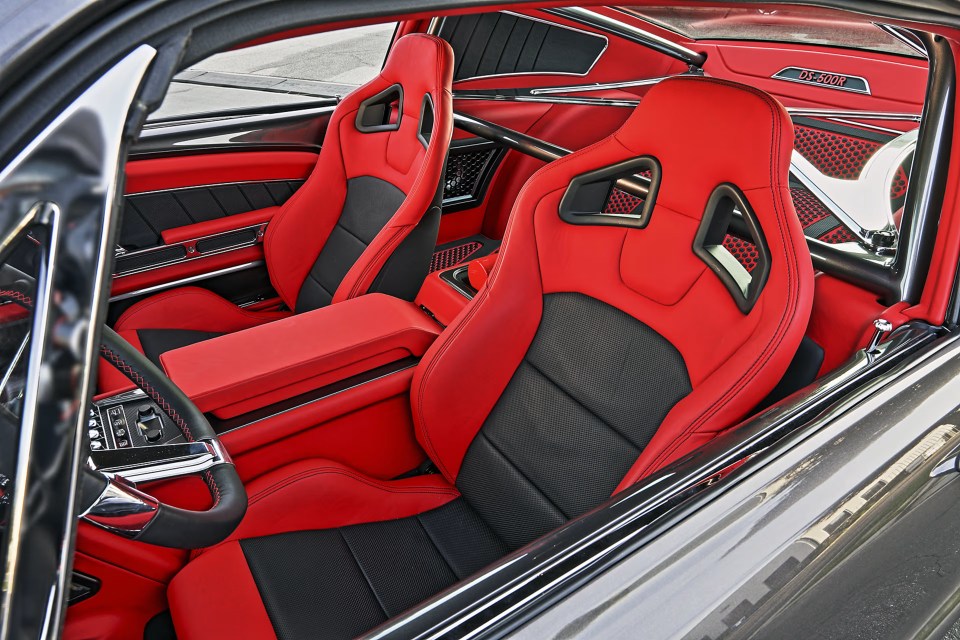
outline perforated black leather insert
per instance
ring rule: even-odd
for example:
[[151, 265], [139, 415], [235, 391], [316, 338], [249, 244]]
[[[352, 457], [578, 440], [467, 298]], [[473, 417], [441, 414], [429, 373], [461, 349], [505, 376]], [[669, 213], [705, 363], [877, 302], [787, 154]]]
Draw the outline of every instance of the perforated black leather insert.
[[519, 547], [607, 499], [660, 427], [669, 410], [692, 390], [681, 354], [661, 335], [637, 319], [603, 302], [575, 292], [545, 295], [541, 324], [527, 353], [466, 455], [456, 484], [467, 501], [511, 549]]
[[337, 529], [295, 532], [241, 541], [242, 548], [276, 633], [281, 640], [309, 638], [352, 638], [417, 604], [506, 554], [506, 548], [463, 500], [458, 499], [437, 509], [410, 518], [357, 525]]
[[360, 176], [347, 181], [346, 197], [341, 215], [301, 288], [297, 299], [295, 311], [300, 312], [312, 310], [330, 304], [334, 293], [349, 270], [376, 236], [401, 206], [406, 196], [400, 189], [386, 181], [372, 176]]

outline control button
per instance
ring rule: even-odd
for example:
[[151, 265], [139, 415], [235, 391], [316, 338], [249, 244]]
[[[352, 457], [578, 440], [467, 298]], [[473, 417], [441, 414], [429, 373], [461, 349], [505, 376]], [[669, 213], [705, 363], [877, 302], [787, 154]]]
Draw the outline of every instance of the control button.
[[90, 429], [88, 432], [89, 437], [93, 440], [95, 440], [101, 438], [101, 432], [97, 429]]
[[118, 438], [122, 438], [126, 436], [126, 429], [122, 428], [119, 428], [114, 431], [114, 433]]
[[102, 443], [98, 441], [91, 441], [90, 446], [91, 450], [98, 450], [102, 448]]
[[91, 428], [95, 428], [99, 426], [98, 422], [94, 419], [92, 419], [88, 421], [88, 427]]
[[125, 448], [130, 446], [130, 445], [129, 441], [125, 439], [122, 439], [117, 441], [117, 446], [121, 448]]
[[137, 408], [137, 426], [147, 442], [154, 443], [162, 439], [163, 433], [162, 427], [163, 425], [162, 420], [152, 405], [145, 404]]

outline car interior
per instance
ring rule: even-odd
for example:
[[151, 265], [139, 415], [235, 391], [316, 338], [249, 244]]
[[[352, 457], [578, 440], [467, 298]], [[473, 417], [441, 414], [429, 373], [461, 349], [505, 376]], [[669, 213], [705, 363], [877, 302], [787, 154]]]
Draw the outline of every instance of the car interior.
[[[303, 90], [300, 101], [273, 108], [151, 118], [129, 151], [96, 395], [87, 420], [91, 463], [135, 483], [160, 511], [148, 525], [91, 512], [79, 524], [65, 638], [355, 638], [509, 560], [552, 532], [638, 485], [787, 397], [798, 397], [868, 344], [882, 319], [892, 328], [910, 320], [914, 304], [861, 275], [864, 268], [888, 268], [896, 258], [928, 79], [928, 64], [916, 39], [852, 14], [801, 7], [783, 8], [773, 28], [749, 7], [509, 8], [398, 19], [379, 73], [337, 98]], [[25, 322], [35, 286], [27, 276], [0, 291], [0, 322]], [[237, 44], [236, 52], [359, 25], [320, 24]], [[194, 87], [220, 82], [188, 69], [174, 80]], [[7, 263], [31, 274], [28, 242]], [[0, 387], [5, 403], [18, 394], [7, 373]]]

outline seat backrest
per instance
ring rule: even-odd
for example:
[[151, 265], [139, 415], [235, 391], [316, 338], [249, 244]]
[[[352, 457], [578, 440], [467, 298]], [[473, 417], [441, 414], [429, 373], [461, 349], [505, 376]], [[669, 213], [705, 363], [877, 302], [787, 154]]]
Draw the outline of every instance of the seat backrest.
[[265, 254], [272, 283], [286, 305], [299, 313], [376, 290], [412, 300], [427, 273], [438, 233], [444, 164], [452, 135], [452, 84], [453, 54], [448, 42], [427, 34], [410, 34], [399, 39], [393, 46], [381, 73], [343, 99], [331, 116], [316, 167], [301, 188], [287, 202], [270, 223], [265, 240]]
[[[813, 287], [812, 264], [788, 189], [788, 169], [793, 140], [792, 124], [784, 108], [769, 95], [751, 88], [706, 78], [676, 78], [654, 87], [619, 131], [592, 146], [551, 163], [532, 176], [519, 195], [500, 254], [486, 286], [426, 354], [413, 377], [412, 403], [418, 436], [430, 457], [508, 546], [518, 547], [586, 510], [734, 425], [774, 387], [797, 349], [809, 319]], [[614, 179], [639, 173], [651, 176], [650, 190], [642, 204], [626, 214], [605, 214]], [[754, 264], [741, 265], [724, 245], [736, 233], [755, 245]]]

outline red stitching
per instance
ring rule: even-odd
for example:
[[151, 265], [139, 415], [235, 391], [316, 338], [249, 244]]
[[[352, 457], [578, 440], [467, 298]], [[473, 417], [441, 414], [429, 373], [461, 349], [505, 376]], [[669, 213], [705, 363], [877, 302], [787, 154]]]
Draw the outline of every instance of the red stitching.
[[147, 392], [150, 396], [177, 425], [191, 443], [195, 440], [189, 428], [184, 420], [159, 392], [155, 390], [143, 376], [117, 354], [105, 345], [101, 345], [101, 354], [112, 364], [138, 386]]
[[31, 298], [21, 292], [13, 290], [0, 290], [0, 299], [6, 299], [16, 303], [28, 309], [33, 309], [33, 303]]
[[[101, 345], [101, 355], [105, 358], [139, 387], [144, 390], [177, 425], [189, 442], [194, 442], [195, 440], [186, 422], [169, 402], [145, 380], [143, 376], [117, 354], [105, 345]], [[214, 499], [212, 509], [220, 503], [222, 495], [218, 484], [209, 470], [204, 472], [203, 477]]]

